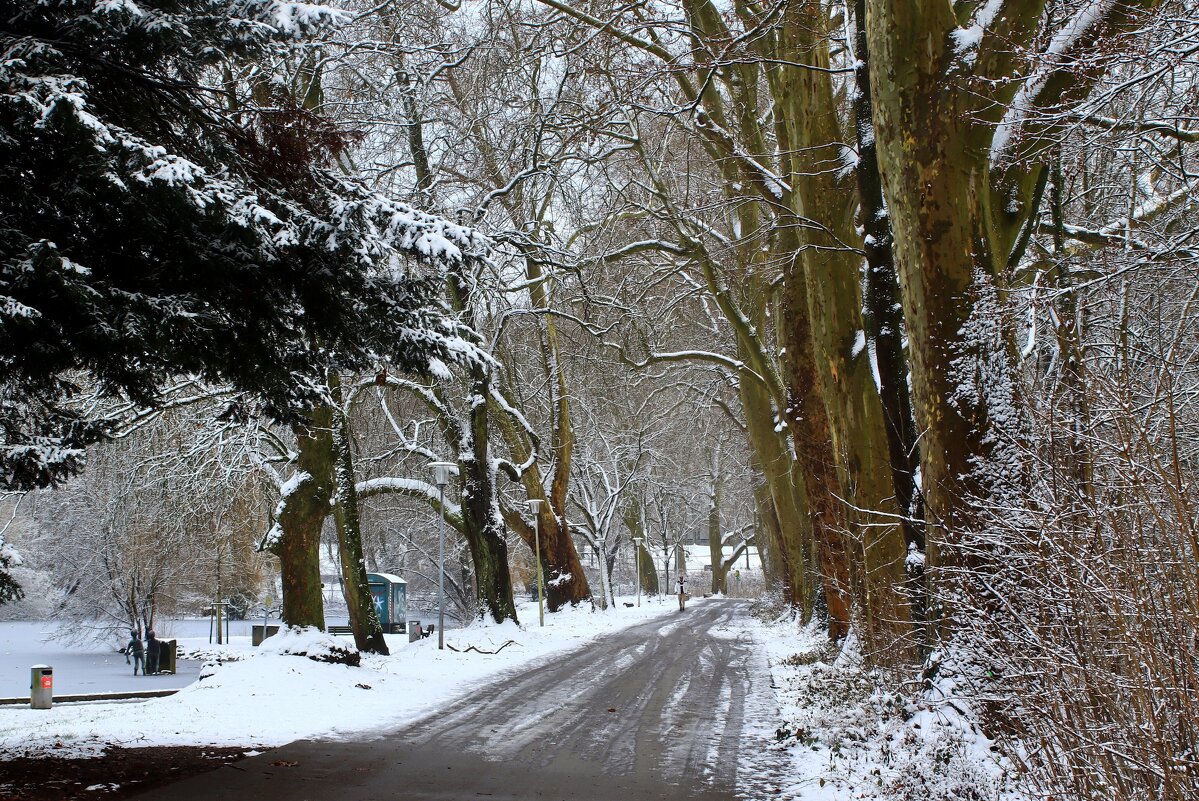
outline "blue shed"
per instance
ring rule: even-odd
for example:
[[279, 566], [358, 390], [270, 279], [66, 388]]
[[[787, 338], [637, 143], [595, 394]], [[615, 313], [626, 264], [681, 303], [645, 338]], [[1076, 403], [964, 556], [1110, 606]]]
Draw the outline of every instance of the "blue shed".
[[388, 633], [405, 633], [407, 616], [406, 581], [396, 575], [387, 573], [367, 573], [369, 589], [383, 630]]

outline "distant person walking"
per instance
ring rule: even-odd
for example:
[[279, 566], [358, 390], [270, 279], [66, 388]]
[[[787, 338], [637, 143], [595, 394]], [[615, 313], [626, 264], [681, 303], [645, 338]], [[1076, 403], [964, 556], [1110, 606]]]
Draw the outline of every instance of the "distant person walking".
[[160, 643], [157, 639], [153, 629], [148, 629], [146, 633], [146, 662], [145, 671], [146, 675], [155, 674], [159, 671], [159, 663]]
[[131, 638], [125, 649], [127, 660], [127, 664], [130, 663], [130, 657], [132, 657], [133, 673], [136, 676], [140, 667], [144, 676], [146, 672], [144, 662], [144, 648], [141, 639], [135, 630], [130, 631]]
[[679, 610], [684, 612], [686, 599], [685, 584], [685, 577], [683, 574], [679, 574], [677, 581], [677, 589], [679, 605]]

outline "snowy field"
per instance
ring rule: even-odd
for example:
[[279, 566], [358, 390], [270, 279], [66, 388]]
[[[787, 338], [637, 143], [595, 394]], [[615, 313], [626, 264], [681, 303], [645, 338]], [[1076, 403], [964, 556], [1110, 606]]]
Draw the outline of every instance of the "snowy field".
[[[436, 636], [409, 644], [406, 635], [387, 635], [391, 657], [364, 655], [360, 668], [329, 664], [249, 646], [247, 621], [244, 636], [235, 621], [232, 644], [221, 647], [208, 645], [207, 624], [192, 638], [188, 627], [163, 633], [206, 660], [202, 678], [169, 697], [139, 701], [57, 704], [50, 710], [33, 710], [24, 705], [0, 707], [0, 759], [26, 755], [84, 756], [102, 753], [106, 746], [209, 745], [268, 748], [301, 738], [353, 739], [375, 736], [429, 713], [480, 685], [549, 655], [579, 648], [604, 634], [677, 611], [674, 600], [644, 600], [641, 608], [623, 606], [634, 598], [619, 598], [616, 609], [593, 612], [589, 606], [546, 615], [546, 628], [537, 627], [537, 605], [525, 603], [517, 610], [523, 625], [478, 623], [462, 629], [446, 629], [446, 644], [460, 650], [438, 650]], [[23, 657], [20, 692], [27, 695], [29, 661]], [[119, 670], [124, 669], [124, 657], [114, 652], [111, 658]], [[56, 665], [56, 692], [70, 692], [60, 682]], [[36, 634], [37, 624], [6, 624], [25, 627]], [[137, 679], [144, 688], [159, 678]], [[30, 652], [14, 649], [14, 659]]]

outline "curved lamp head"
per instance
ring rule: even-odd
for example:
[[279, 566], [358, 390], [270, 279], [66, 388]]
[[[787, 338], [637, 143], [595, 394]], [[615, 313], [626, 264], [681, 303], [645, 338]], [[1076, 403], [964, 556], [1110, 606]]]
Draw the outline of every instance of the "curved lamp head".
[[440, 488], [444, 488], [449, 482], [452, 472], [456, 470], [457, 465], [449, 462], [433, 462], [428, 466], [434, 471], [434, 481]]

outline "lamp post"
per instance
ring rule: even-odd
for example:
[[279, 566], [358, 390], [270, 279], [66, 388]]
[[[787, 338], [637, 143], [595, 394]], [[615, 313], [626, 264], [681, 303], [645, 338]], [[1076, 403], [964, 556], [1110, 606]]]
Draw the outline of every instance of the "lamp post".
[[639, 557], [643, 538], [640, 536], [634, 536], [633, 539], [635, 546], [635, 569], [637, 593], [637, 606], [641, 607], [640, 569], [639, 564]]
[[539, 626], [544, 627], [544, 599], [542, 566], [540, 557], [539, 536], [539, 509], [543, 501], [539, 499], [528, 499], [527, 502], [532, 513], [535, 533], [535, 546], [534, 550], [538, 591], [539, 619]]
[[456, 466], [452, 463], [446, 462], [433, 462], [430, 466], [434, 473], [434, 479], [439, 489], [440, 496], [439, 525], [439, 573], [438, 577], [439, 597], [439, 614], [438, 621], [439, 649], [444, 650], [444, 539], [445, 489], [449, 481], [450, 471]]

